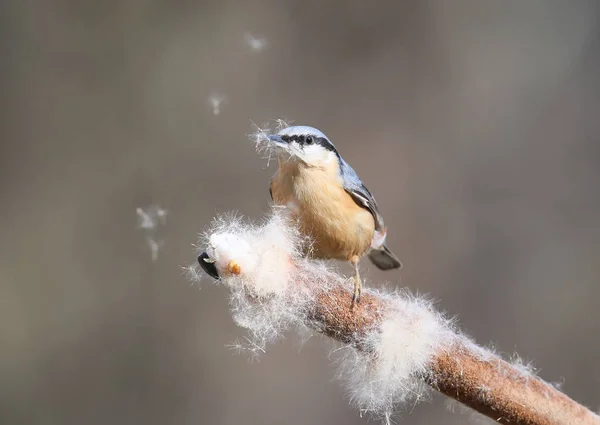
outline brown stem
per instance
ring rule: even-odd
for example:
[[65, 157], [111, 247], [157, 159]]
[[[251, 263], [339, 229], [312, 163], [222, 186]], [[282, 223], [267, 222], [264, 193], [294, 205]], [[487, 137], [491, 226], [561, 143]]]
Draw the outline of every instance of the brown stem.
[[[600, 417], [540, 379], [520, 371], [510, 364], [496, 356], [489, 354], [482, 356], [483, 351], [473, 344], [465, 342], [457, 342], [452, 346], [440, 352], [431, 360], [428, 372], [421, 377], [433, 388], [497, 422], [505, 424], [542, 425], [600, 425]], [[379, 326], [385, 314], [387, 306], [385, 301], [373, 294], [364, 293], [359, 305], [352, 307], [349, 293], [343, 288], [339, 287], [328, 291], [318, 291], [317, 300], [308, 313], [312, 325], [327, 335], [342, 342], [356, 345], [361, 350], [360, 339], [366, 332]]]

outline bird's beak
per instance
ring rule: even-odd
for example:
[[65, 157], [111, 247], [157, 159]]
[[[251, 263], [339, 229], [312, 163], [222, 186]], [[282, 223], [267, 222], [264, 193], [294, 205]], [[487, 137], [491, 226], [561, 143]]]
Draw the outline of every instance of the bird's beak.
[[276, 134], [270, 134], [272, 135], [267, 135], [268, 140], [275, 145], [279, 147], [286, 148], [288, 147], [288, 143], [283, 140], [282, 137]]

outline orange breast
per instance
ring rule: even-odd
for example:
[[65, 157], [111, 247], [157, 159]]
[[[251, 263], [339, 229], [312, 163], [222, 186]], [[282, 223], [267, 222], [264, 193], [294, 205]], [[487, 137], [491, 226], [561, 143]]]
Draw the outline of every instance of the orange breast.
[[330, 258], [342, 260], [347, 260], [356, 255], [361, 256], [369, 249], [374, 233], [374, 220], [369, 211], [358, 206], [346, 191], [342, 188], [335, 164], [327, 168], [320, 168], [292, 165], [286, 167], [285, 163], [278, 171], [271, 181], [271, 190], [275, 204], [288, 206], [290, 214], [299, 220], [301, 231], [310, 236], [314, 243], [312, 255], [317, 258]]

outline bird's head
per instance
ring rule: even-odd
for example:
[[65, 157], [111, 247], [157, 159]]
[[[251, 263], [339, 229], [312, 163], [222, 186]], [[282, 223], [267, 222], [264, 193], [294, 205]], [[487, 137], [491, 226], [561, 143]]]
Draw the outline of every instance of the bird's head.
[[320, 167], [329, 165], [333, 162], [339, 161], [339, 156], [334, 146], [323, 132], [315, 128], [307, 126], [292, 126], [283, 129], [275, 134], [271, 134], [267, 136], [269, 142], [274, 149], [280, 161], [285, 162], [290, 161], [301, 162], [309, 166], [313, 166]]

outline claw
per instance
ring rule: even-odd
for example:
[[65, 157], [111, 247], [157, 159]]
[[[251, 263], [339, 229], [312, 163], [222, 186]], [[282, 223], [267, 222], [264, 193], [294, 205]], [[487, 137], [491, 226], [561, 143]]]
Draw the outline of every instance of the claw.
[[355, 274], [354, 281], [354, 290], [352, 300], [352, 305], [358, 304], [360, 303], [361, 295], [361, 280], [359, 275], [358, 272]]
[[360, 303], [362, 286], [358, 267], [359, 257], [352, 257], [351, 262], [355, 268], [354, 285], [354, 290], [352, 300], [352, 307]]

